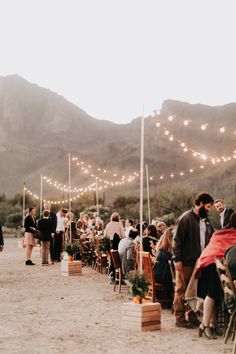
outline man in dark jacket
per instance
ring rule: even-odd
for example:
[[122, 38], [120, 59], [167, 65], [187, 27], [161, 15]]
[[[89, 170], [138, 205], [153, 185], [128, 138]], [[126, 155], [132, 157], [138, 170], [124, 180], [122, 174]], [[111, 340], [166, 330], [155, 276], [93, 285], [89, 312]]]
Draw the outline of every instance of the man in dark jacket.
[[49, 219], [51, 223], [51, 236], [50, 247], [50, 252], [51, 264], [53, 264], [55, 260], [55, 249], [54, 251], [55, 236], [57, 224], [57, 218], [55, 213], [51, 211], [51, 205], [49, 202], [45, 202], [44, 205], [44, 212], [45, 210], [49, 211]]
[[0, 252], [2, 252], [4, 247], [4, 242], [2, 230], [2, 225], [0, 221]]
[[228, 223], [231, 215], [234, 211], [234, 209], [230, 208], [226, 208], [224, 203], [223, 200], [219, 199], [216, 199], [214, 203], [214, 205], [220, 217], [220, 221], [221, 227], [225, 227]]
[[213, 204], [213, 199], [208, 193], [200, 193], [197, 197], [194, 203], [194, 207], [182, 214], [177, 221], [174, 233], [174, 245], [173, 250], [176, 273], [176, 281], [174, 301], [174, 310], [176, 326], [180, 327], [191, 328], [197, 324], [196, 317], [193, 313], [186, 308], [183, 300], [187, 286], [191, 277], [195, 264], [202, 251], [207, 245], [214, 230], [207, 217], [210, 210]]

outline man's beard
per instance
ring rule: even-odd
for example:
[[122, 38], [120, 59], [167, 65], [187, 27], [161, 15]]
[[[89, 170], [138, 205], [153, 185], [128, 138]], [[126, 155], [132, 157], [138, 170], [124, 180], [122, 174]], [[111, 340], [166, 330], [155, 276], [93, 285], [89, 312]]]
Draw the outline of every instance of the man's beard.
[[207, 218], [208, 214], [208, 213], [204, 206], [202, 206], [199, 210], [199, 214], [200, 218], [204, 218], [203, 219]]

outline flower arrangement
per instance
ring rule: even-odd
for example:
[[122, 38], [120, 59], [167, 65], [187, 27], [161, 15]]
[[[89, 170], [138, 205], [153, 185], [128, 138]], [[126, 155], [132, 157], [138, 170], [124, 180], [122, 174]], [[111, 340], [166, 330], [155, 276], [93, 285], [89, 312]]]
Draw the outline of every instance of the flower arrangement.
[[97, 252], [100, 253], [105, 253], [110, 251], [110, 239], [107, 237], [103, 237], [102, 239], [101, 237], [99, 244], [97, 248]]
[[68, 260], [72, 261], [76, 256], [76, 259], [80, 259], [81, 258], [80, 255], [80, 249], [77, 243], [71, 243], [73, 244], [67, 243], [65, 246], [65, 251], [68, 255]]
[[146, 296], [148, 292], [148, 288], [150, 284], [150, 283], [147, 279], [144, 273], [140, 273], [139, 271], [130, 271], [128, 274], [129, 290], [130, 288], [131, 293], [134, 298], [134, 302], [137, 304], [142, 304], [144, 301], [145, 294]]

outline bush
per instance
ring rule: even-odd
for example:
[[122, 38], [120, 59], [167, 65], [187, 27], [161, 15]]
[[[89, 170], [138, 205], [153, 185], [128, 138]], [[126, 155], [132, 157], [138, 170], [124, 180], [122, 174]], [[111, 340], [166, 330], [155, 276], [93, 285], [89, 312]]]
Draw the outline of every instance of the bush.
[[20, 225], [21, 225], [22, 221], [22, 214], [18, 213], [12, 213], [14, 214], [9, 214], [6, 219], [5, 225], [8, 227], [16, 227]]

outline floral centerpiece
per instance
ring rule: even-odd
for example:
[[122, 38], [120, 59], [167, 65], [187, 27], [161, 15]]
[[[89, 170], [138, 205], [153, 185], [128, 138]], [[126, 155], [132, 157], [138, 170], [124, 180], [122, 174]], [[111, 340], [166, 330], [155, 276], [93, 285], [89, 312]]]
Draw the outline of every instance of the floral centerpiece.
[[72, 261], [73, 259], [77, 259], [77, 260], [81, 259], [80, 254], [80, 250], [79, 245], [75, 242], [71, 244], [69, 243], [65, 245], [65, 251], [68, 255], [68, 261]]
[[150, 284], [146, 277], [144, 273], [140, 273], [139, 271], [131, 271], [128, 273], [128, 277], [129, 287], [131, 293], [134, 298], [133, 301], [137, 304], [141, 304], [145, 302], [144, 299], [148, 292], [148, 288]]
[[107, 237], [102, 237], [99, 242], [99, 244], [97, 248], [97, 253], [103, 253], [105, 254], [110, 251], [110, 239]]

